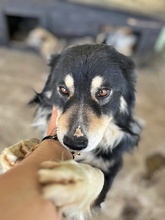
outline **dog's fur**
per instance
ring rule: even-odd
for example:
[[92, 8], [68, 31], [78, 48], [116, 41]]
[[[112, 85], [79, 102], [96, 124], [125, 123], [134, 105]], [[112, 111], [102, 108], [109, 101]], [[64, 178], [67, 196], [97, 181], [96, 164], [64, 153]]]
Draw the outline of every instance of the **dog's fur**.
[[[43, 91], [35, 96], [31, 103], [39, 103], [38, 116], [44, 116], [47, 122], [50, 117], [52, 106], [55, 105], [57, 109], [58, 115], [56, 123], [57, 129], [57, 135], [60, 142], [71, 151], [78, 152], [81, 154], [76, 156], [75, 160], [80, 163], [84, 163], [101, 170], [104, 175], [104, 181], [100, 174], [91, 183], [87, 182], [76, 190], [72, 189], [69, 195], [75, 197], [74, 193], [80, 194], [84, 187], [87, 190], [80, 199], [79, 212], [83, 212], [78, 219], [85, 219], [85, 209], [89, 211], [89, 207], [98, 207], [104, 200], [109, 189], [116, 175], [120, 169], [122, 164], [122, 157], [123, 153], [132, 149], [138, 144], [141, 129], [139, 124], [133, 117], [133, 110], [135, 103], [135, 88], [136, 79], [133, 60], [119, 53], [113, 47], [103, 44], [87, 44], [85, 45], [75, 46], [65, 49], [59, 54], [53, 55], [50, 63], [51, 71]], [[80, 208], [88, 193], [92, 188], [98, 193], [90, 197], [90, 202], [85, 203], [86, 208]], [[74, 216], [76, 205], [74, 210], [70, 206], [66, 212], [68, 216]], [[45, 197], [53, 199], [53, 190], [49, 190], [49, 195]], [[93, 178], [95, 176], [94, 171], [90, 177]], [[67, 193], [63, 189], [60, 194]], [[56, 204], [58, 204], [58, 198], [55, 198]], [[61, 206], [66, 206], [64, 202]], [[58, 174], [49, 174], [53, 176]], [[44, 175], [41, 171], [41, 176]], [[82, 173], [82, 177], [85, 178]]]

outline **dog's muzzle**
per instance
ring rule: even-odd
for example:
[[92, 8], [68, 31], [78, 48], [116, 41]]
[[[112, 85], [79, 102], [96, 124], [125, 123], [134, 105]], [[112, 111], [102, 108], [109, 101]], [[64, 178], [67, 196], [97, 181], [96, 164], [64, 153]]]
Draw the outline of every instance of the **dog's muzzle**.
[[78, 137], [74, 136], [71, 138], [67, 136], [64, 136], [64, 140], [63, 141], [64, 145], [66, 145], [69, 149], [74, 150], [78, 150], [78, 151], [82, 150], [86, 148], [88, 144], [88, 140], [85, 136], [81, 137]]

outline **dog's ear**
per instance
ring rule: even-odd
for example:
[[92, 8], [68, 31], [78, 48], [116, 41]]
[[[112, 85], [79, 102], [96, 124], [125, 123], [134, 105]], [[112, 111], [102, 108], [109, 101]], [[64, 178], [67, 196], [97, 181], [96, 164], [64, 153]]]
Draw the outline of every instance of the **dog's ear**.
[[60, 54], [51, 54], [49, 58], [48, 57], [47, 65], [51, 67], [52, 68], [53, 68], [57, 61], [60, 56]]
[[129, 57], [122, 54], [120, 54], [119, 61], [120, 61], [119, 64], [124, 76], [127, 81], [131, 84], [133, 83], [134, 85], [136, 82], [136, 77], [135, 66], [136, 68], [134, 61]]
[[35, 96], [33, 98], [28, 104], [32, 105], [34, 104], [38, 104], [39, 106], [44, 105], [50, 105], [48, 104], [49, 102], [49, 97], [52, 90], [52, 74], [53, 76], [52, 70], [55, 65], [56, 65], [57, 61], [60, 56], [60, 54], [52, 54], [48, 60], [47, 64], [51, 67], [51, 69], [50, 74], [49, 74], [45, 85], [41, 93], [39, 93], [35, 92]]
[[135, 68], [135, 64], [133, 60], [131, 58], [119, 53], [118, 62], [124, 78], [127, 86], [123, 87], [124, 91], [124, 96], [127, 101], [128, 102], [130, 107], [134, 107], [135, 97], [135, 88], [137, 75], [136, 74]]

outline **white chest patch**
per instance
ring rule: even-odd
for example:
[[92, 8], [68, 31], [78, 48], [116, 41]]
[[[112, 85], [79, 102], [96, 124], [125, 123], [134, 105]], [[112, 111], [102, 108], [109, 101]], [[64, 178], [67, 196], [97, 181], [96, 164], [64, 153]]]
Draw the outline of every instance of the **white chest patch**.
[[112, 160], [106, 161], [102, 158], [99, 158], [95, 156], [92, 152], [81, 152], [80, 155], [75, 156], [75, 159], [77, 162], [81, 160], [82, 163], [86, 163], [92, 165], [90, 166], [96, 167], [106, 172], [107, 172], [114, 163], [114, 161]]
[[124, 132], [120, 130], [120, 128], [112, 122], [110, 122], [109, 125], [105, 131], [104, 135], [100, 143], [98, 144], [102, 146], [102, 150], [103, 148], [106, 152], [106, 149], [112, 148], [110, 149], [113, 150], [121, 140], [123, 138], [124, 134]]

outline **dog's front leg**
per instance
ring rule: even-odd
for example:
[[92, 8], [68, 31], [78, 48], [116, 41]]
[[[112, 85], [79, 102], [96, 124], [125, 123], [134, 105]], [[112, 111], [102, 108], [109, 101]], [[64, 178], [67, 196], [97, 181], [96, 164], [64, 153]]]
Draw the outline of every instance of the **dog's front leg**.
[[8, 170], [10, 169], [22, 160], [27, 156], [34, 150], [35, 150], [40, 142], [38, 139], [34, 138], [32, 138], [28, 139], [22, 140], [15, 144], [11, 146], [4, 149], [0, 154], [0, 174], [4, 173]]
[[41, 168], [39, 171], [39, 180], [42, 185], [43, 195], [45, 199], [51, 199], [67, 218], [68, 219], [86, 219], [90, 218], [91, 212], [90, 208], [93, 203], [100, 193], [103, 187], [104, 183], [104, 176], [102, 172], [98, 169], [82, 163], [78, 163], [73, 160], [67, 160], [69, 161], [58, 162], [54, 162], [50, 161], [42, 163]]

